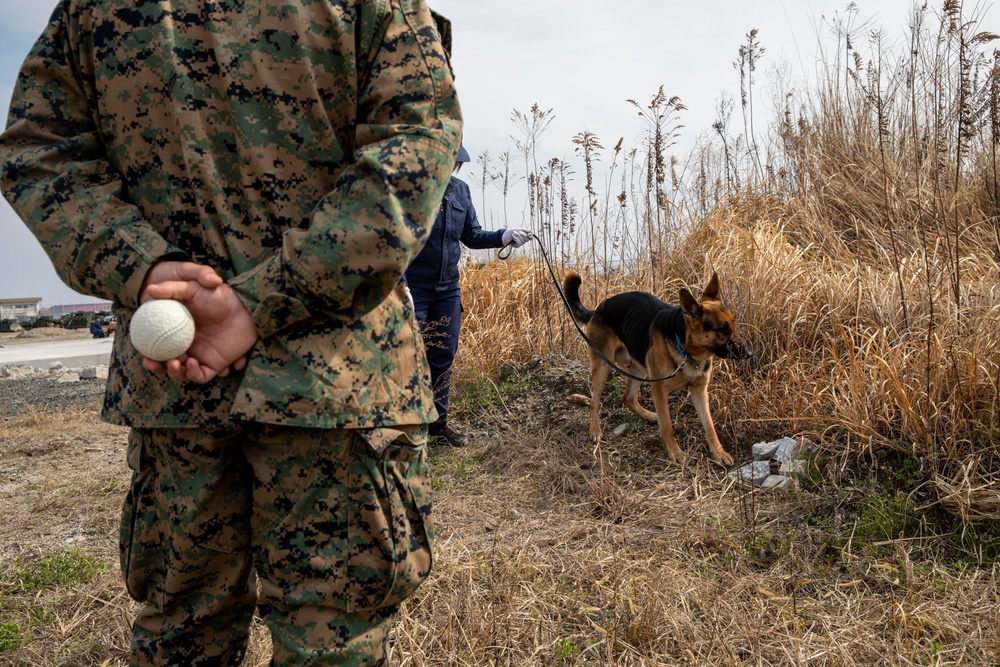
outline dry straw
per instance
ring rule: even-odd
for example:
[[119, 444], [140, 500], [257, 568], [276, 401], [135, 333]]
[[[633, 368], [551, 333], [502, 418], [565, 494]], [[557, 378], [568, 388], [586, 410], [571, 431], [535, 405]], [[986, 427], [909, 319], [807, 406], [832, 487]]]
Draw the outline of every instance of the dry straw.
[[[1000, 510], [1000, 181], [997, 58], [983, 49], [991, 41], [949, 0], [938, 15], [916, 8], [904, 52], [890, 59], [881, 38], [858, 30], [854, 6], [832, 23], [837, 44], [824, 63], [830, 77], [808, 95], [786, 95], [787, 112], [768, 135], [731, 135], [732, 105], [722, 105], [713, 140], [684, 164], [667, 155], [683, 105], [661, 91], [642, 109], [644, 143], [605, 151], [596, 136], [579, 136], [587, 167], [584, 214], [573, 202], [566, 164], [538, 157], [539, 140], [552, 114], [537, 107], [515, 117], [529, 198], [525, 215], [562, 276], [569, 267], [583, 275], [583, 300], [592, 307], [609, 294], [640, 288], [672, 302], [683, 285], [698, 293], [716, 270], [725, 298], [762, 363], [757, 371], [722, 361], [712, 382], [711, 402], [720, 440], [742, 460], [753, 442], [800, 432], [819, 446], [822, 464], [798, 493], [765, 495], [726, 483], [724, 471], [706, 462], [699, 421], [681, 395], [672, 397], [681, 447], [695, 455], [684, 468], [667, 461], [655, 430], [613, 403], [622, 385], [612, 386], [602, 418], [625, 432], [596, 446], [587, 442], [586, 413], [564, 397], [587, 388], [585, 347], [571, 325], [536, 249], [463, 270], [464, 324], [452, 395], [455, 422], [475, 436], [467, 449], [432, 452], [437, 540], [432, 577], [402, 609], [393, 637], [393, 664], [405, 667], [658, 667], [668, 665], [837, 666], [996, 665], [1000, 654], [1000, 582], [990, 525]], [[86, 413], [22, 410], [0, 422], [0, 496], [6, 511], [0, 534], [0, 639], [15, 647], [0, 653], [0, 665], [118, 667], [126, 664], [128, 624], [135, 611], [117, 577], [116, 521], [128, 475], [123, 463], [124, 431], [98, 425], [94, 405]], [[19, 568], [72, 545], [107, 566], [97, 579], [26, 594], [16, 585]], [[764, 53], [752, 32], [740, 54], [744, 127], [753, 126], [754, 71]], [[269, 664], [268, 632], [257, 624], [245, 665]], [[930, 482], [886, 499], [880, 485], [905, 473]], [[939, 506], [956, 518], [954, 535], [912, 509]], [[963, 534], [991, 539], [956, 556]], [[507, 154], [500, 182], [508, 193], [512, 160]], [[607, 179], [591, 172], [604, 157]], [[903, 535], [898, 522], [921, 525]]]
[[[720, 374], [720, 390], [741, 403], [734, 418], [811, 433], [824, 450], [850, 461], [888, 448], [914, 460], [937, 480], [964, 480], [966, 461], [976, 462], [968, 476], [985, 496], [995, 493], [1000, 461], [1000, 270], [1000, 59], [987, 47], [997, 38], [963, 13], [961, 3], [947, 1], [939, 12], [917, 7], [910, 20], [905, 49], [894, 55], [881, 32], [861, 30], [856, 7], [829, 22], [836, 45], [823, 54], [827, 77], [807, 92], [787, 92], [784, 113], [766, 137], [728, 134], [732, 106], [721, 105], [712, 142], [701, 144], [686, 165], [664, 155], [674, 139], [683, 105], [660, 90], [646, 106], [634, 102], [647, 129], [640, 148], [605, 150], [597, 136], [576, 137], [586, 166], [586, 215], [579, 221], [554, 170], [531, 170], [526, 179], [537, 186], [528, 217], [561, 277], [569, 267], [583, 275], [585, 302], [592, 306], [611, 293], [640, 288], [673, 302], [681, 285], [697, 292], [714, 270], [722, 277], [724, 295], [764, 365], [754, 379]], [[583, 350], [535, 249], [530, 262], [482, 265], [466, 275], [467, 320], [457, 381], [475, 382], [507, 359], [554, 352], [579, 357]], [[754, 72], [765, 51], [751, 30], [738, 58], [744, 128], [753, 127]], [[550, 111], [520, 116], [526, 137], [519, 145], [527, 165], [548, 164], [536, 157], [540, 131]], [[597, 201], [595, 166], [610, 155], [605, 202]], [[965, 520], [976, 515], [944, 501], [940, 505]]]

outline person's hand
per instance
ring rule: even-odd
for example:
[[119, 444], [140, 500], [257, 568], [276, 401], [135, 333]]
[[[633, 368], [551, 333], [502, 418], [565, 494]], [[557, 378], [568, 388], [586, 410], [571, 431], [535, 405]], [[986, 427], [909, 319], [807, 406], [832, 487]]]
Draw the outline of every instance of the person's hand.
[[519, 248], [529, 241], [533, 236], [529, 230], [517, 228], [513, 228], [509, 229], [505, 229], [502, 236], [502, 242], [505, 246], [509, 245], [515, 248]]
[[172, 281], [194, 281], [207, 288], [214, 288], [223, 284], [223, 280], [212, 267], [191, 262], [169, 261], [159, 261], [147, 273], [140, 291], [139, 300], [140, 304], [154, 298], [164, 298], [150, 296], [146, 290], [147, 286]]
[[406, 298], [411, 310], [415, 312], [415, 303], [410, 289], [406, 283], [403, 283], [403, 289], [405, 293]]
[[232, 289], [209, 267], [188, 262], [160, 262], [150, 270], [139, 298], [141, 303], [151, 299], [172, 299], [182, 302], [194, 317], [196, 333], [190, 348], [179, 357], [161, 363], [144, 357], [142, 366], [153, 372], [166, 372], [173, 380], [205, 383], [217, 377], [225, 377], [231, 369], [240, 370], [248, 363], [246, 356], [258, 338], [256, 325], [250, 312]]

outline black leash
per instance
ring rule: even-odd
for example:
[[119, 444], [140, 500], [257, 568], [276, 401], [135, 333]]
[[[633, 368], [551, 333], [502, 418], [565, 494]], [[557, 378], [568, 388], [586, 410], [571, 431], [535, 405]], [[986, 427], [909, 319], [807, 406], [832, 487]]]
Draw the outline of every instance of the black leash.
[[[674, 378], [687, 364], [690, 359], [680, 346], [678, 338], [677, 342], [679, 352], [684, 356], [684, 360], [675, 369], [670, 375], [660, 378], [652, 379], [635, 375], [620, 367], [607, 357], [585, 333], [574, 316], [572, 308], [560, 285], [541, 240], [533, 234], [531, 238], [537, 241], [542, 255], [555, 287], [567, 310], [576, 329], [593, 351], [614, 370], [631, 379], [643, 382], [661, 382]], [[507, 244], [498, 251], [498, 259], [505, 260], [509, 258], [513, 249], [513, 244]]]

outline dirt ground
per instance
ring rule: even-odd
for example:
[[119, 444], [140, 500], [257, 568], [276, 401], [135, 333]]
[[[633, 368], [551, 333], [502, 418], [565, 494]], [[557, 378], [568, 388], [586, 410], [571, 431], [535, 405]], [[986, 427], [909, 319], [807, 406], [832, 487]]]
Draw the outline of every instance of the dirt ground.
[[16, 332], [8, 332], [0, 333], [0, 346], [10, 346], [39, 343], [50, 341], [86, 339], [92, 337], [87, 328], [75, 329], [66, 329], [54, 327], [47, 327]]
[[[694, 455], [686, 467], [671, 464], [660, 447], [656, 428], [619, 408], [620, 385], [610, 389], [605, 427], [626, 426], [624, 433], [596, 449], [588, 444], [586, 410], [565, 400], [568, 392], [586, 390], [586, 366], [566, 360], [536, 360], [501, 372], [480, 388], [466, 387], [455, 397], [454, 420], [472, 439], [465, 449], [431, 449], [436, 524], [435, 565], [431, 577], [402, 609], [392, 637], [394, 667], [642, 667], [676, 665], [772, 666], [953, 665], [1000, 664], [998, 570], [996, 564], [939, 564], [933, 554], [939, 539], [868, 538], [872, 544], [861, 545], [856, 503], [870, 492], [867, 478], [785, 494], [746, 493], [725, 480], [727, 471], [707, 461], [697, 415], [683, 396], [672, 397], [682, 447]], [[50, 400], [48, 381], [0, 380], [0, 505], [0, 667], [124, 667], [131, 623], [138, 607], [125, 593], [118, 566], [118, 520], [130, 478], [125, 463], [127, 429], [99, 422], [100, 382]], [[96, 565], [87, 578], [25, 590], [26, 573], [54, 554]], [[256, 624], [244, 667], [265, 667], [270, 655], [268, 630]], [[757, 434], [722, 423], [724, 444], [742, 460]]]

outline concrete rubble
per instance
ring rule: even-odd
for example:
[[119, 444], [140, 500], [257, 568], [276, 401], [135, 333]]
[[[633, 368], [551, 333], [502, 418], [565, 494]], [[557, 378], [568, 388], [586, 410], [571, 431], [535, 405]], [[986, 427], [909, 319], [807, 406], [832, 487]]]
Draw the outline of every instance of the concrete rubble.
[[108, 366], [104, 365], [91, 366], [79, 368], [68, 368], [58, 361], [52, 363], [47, 370], [41, 370], [27, 365], [5, 366], [0, 367], [0, 380], [18, 380], [35, 378], [52, 380], [61, 383], [71, 383], [94, 380], [106, 380], [108, 376]]
[[729, 473], [728, 478], [741, 483], [763, 489], [777, 489], [794, 488], [798, 479], [806, 473], [808, 464], [806, 458], [810, 451], [810, 443], [804, 438], [787, 436], [779, 440], [754, 444], [752, 448], [753, 461]]

